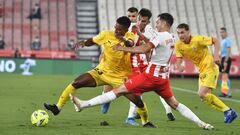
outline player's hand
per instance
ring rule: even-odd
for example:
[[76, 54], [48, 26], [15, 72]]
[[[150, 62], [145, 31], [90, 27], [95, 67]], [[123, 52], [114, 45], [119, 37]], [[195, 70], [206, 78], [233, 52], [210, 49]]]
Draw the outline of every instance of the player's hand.
[[122, 47], [120, 44], [117, 44], [113, 46], [113, 50], [118, 51], [120, 51]]
[[78, 48], [81, 48], [85, 46], [85, 41], [79, 41], [75, 44], [75, 47], [74, 47], [76, 51]]
[[137, 25], [133, 25], [135, 26], [132, 26], [132, 31], [135, 35], [135, 33], [139, 35], [141, 32], [140, 33], [140, 29]]
[[183, 72], [185, 67], [181, 65], [177, 66], [176, 64], [176, 68], [179, 72]]
[[220, 58], [218, 54], [216, 55], [214, 55], [214, 62], [219, 65], [220, 65]]
[[224, 62], [223, 65], [223, 71], [221, 72], [225, 72], [227, 69], [227, 62]]

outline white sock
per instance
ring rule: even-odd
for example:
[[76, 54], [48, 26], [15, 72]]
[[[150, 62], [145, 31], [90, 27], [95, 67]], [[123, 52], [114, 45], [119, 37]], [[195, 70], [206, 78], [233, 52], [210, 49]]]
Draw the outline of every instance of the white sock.
[[198, 118], [189, 108], [184, 105], [180, 103], [179, 104], [176, 109], [178, 111], [182, 114], [181, 115], [197, 124], [197, 125], [201, 127], [201, 126], [205, 124], [205, 123]]
[[160, 100], [162, 103], [165, 109], [166, 113], [166, 114], [171, 113], [172, 113], [172, 112], [171, 108], [161, 96], [159, 96]]
[[85, 108], [98, 105], [102, 104], [107, 103], [116, 99], [117, 98], [114, 92], [112, 91], [108, 91], [110, 92], [103, 93], [103, 94], [93, 98], [89, 100], [83, 101], [80, 102], [81, 106], [81, 108]]
[[128, 114], [128, 118], [133, 118], [135, 115], [135, 109], [136, 105], [134, 103], [130, 102], [130, 106]]

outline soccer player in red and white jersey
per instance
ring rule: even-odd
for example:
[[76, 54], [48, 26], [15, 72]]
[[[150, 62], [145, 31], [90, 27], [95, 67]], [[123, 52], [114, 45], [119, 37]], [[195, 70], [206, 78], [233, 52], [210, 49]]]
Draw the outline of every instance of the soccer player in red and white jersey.
[[[139, 95], [145, 92], [153, 91], [157, 94], [163, 97], [165, 100], [172, 108], [177, 110], [182, 115], [195, 123], [200, 127], [208, 130], [213, 129], [213, 126], [204, 122], [197, 117], [189, 108], [182, 104], [177, 101], [173, 95], [170, 87], [169, 76], [169, 62], [173, 53], [174, 49], [175, 38], [173, 36], [170, 32], [170, 29], [173, 23], [173, 17], [168, 13], [162, 13], [157, 17], [156, 26], [159, 33], [156, 32], [155, 34], [146, 45], [134, 47], [121, 47], [117, 45], [113, 47], [115, 50], [128, 52], [135, 53], [145, 53], [150, 51], [151, 53], [150, 61], [146, 70], [142, 73], [127, 80], [124, 84], [119, 87], [114, 89], [111, 91], [98, 96], [89, 100], [84, 101], [79, 99], [75, 96], [70, 95], [71, 99], [75, 105], [80, 109], [86, 108], [98, 105], [115, 100], [118, 97], [130, 93], [137, 95]], [[137, 107], [141, 105], [138, 103], [142, 103], [142, 99], [138, 98], [139, 101], [135, 101], [134, 103]], [[136, 111], [141, 114], [141, 108]], [[142, 125], [144, 121], [141, 116]]]
[[[131, 31], [136, 34], [135, 35], [134, 46], [138, 46], [145, 45], [154, 34], [155, 30], [149, 25], [152, 14], [150, 10], [143, 8], [139, 11], [138, 15], [138, 19], [136, 25], [133, 25]], [[149, 53], [132, 53], [131, 56], [132, 74], [129, 76], [131, 77], [135, 76], [145, 71], [146, 67], [147, 67], [149, 59]], [[128, 117], [125, 122], [127, 124], [136, 125], [134, 126], [139, 125], [135, 122], [134, 118], [135, 114], [135, 107], [136, 107], [134, 103], [130, 102], [130, 107], [128, 115]], [[159, 96], [165, 109], [169, 120], [171, 121], [175, 120], [175, 118], [172, 112], [170, 106], [166, 103], [164, 99], [161, 98], [161, 96]]]

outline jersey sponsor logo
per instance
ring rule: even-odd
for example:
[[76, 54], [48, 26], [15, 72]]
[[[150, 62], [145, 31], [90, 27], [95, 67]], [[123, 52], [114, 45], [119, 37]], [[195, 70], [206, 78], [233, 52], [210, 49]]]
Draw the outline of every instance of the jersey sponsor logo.
[[207, 76], [207, 74], [203, 73], [205, 74], [200, 75], [200, 78], [202, 82]]
[[197, 52], [197, 47], [193, 47], [192, 50], [195, 52]]
[[98, 68], [93, 69], [100, 75], [104, 74], [103, 73], [103, 71], [102, 71]]
[[183, 51], [185, 50], [181, 49], [178, 51], [183, 54], [185, 52]]

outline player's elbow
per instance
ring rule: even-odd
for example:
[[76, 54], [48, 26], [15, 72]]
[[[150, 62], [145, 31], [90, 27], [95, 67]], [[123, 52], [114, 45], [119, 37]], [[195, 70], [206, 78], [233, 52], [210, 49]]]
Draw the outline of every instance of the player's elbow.
[[213, 44], [219, 43], [218, 39], [214, 37], [212, 37], [212, 40]]

